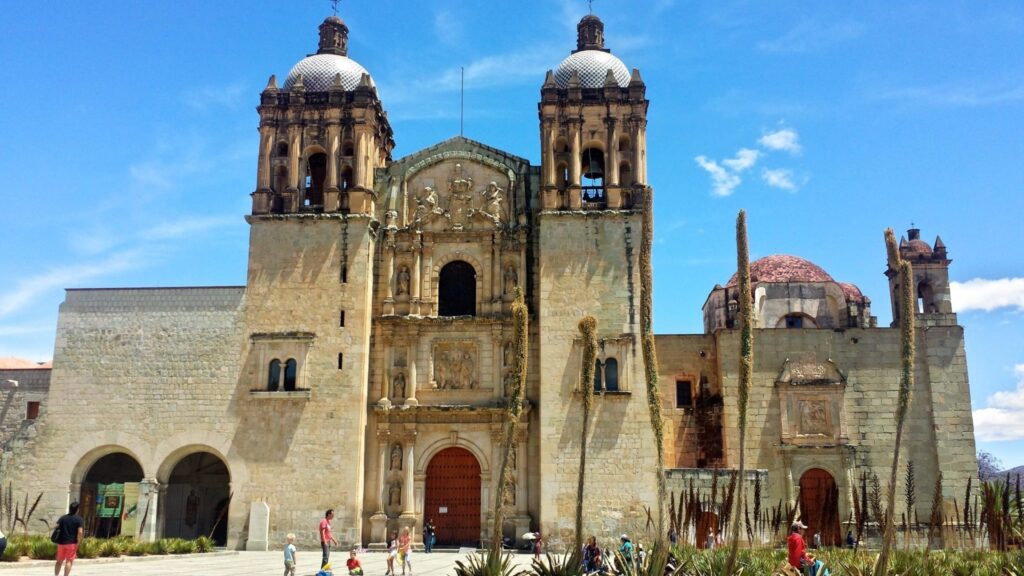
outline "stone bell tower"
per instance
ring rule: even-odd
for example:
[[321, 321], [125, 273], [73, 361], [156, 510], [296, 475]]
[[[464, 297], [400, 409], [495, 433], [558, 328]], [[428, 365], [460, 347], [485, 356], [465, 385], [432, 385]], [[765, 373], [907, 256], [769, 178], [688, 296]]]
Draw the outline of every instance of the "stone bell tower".
[[[349, 544], [361, 542], [364, 461], [367, 393], [370, 361], [372, 289], [377, 220], [375, 171], [387, 165], [394, 145], [392, 131], [370, 74], [347, 54], [349, 28], [335, 15], [320, 24], [318, 50], [293, 66], [281, 88], [273, 75], [260, 96], [258, 173], [251, 214], [248, 277], [242, 315], [243, 337], [238, 418], [270, 438], [315, 438], [319, 441], [290, 443], [286, 449], [275, 449], [272, 441], [254, 449], [255, 457], [269, 464], [264, 477], [252, 480], [268, 488], [264, 495], [277, 512], [308, 518], [322, 517], [324, 509], [335, 508], [338, 539]], [[312, 461], [332, 474], [329, 484], [302, 471]], [[278, 516], [284, 526], [293, 520]]]
[[598, 17], [588, 14], [578, 23], [577, 49], [553, 71], [549, 71], [542, 87], [539, 108], [542, 154], [542, 208], [547, 210], [612, 209], [629, 208], [640, 201], [637, 190], [646, 184], [646, 127], [648, 102], [645, 97], [646, 88], [636, 68], [632, 72], [604, 46], [604, 25]]
[[[647, 185], [645, 132], [648, 104], [639, 71], [629, 69], [604, 46], [604, 23], [592, 14], [579, 20], [576, 49], [552, 71], [548, 71], [540, 91], [539, 114], [542, 151], [539, 213], [535, 217], [538, 241], [537, 306], [540, 347], [540, 428], [545, 440], [540, 443], [540, 528], [553, 546], [571, 542], [575, 479], [579, 468], [578, 431], [582, 421], [581, 387], [595, 387], [594, 409], [615, 426], [592, 426], [591, 444], [604, 447], [586, 460], [588, 470], [616, 470], [618, 486], [631, 486], [628, 495], [610, 485], [587, 490], [588, 505], [622, 519], [619, 525], [644, 524], [639, 512], [656, 499], [654, 450], [635, 450], [635, 446], [653, 446], [643, 375], [639, 316], [640, 288], [641, 201]], [[576, 325], [587, 314], [598, 319], [598, 349], [594, 382], [580, 382], [582, 346]], [[597, 517], [586, 521], [585, 533], [614, 539]], [[566, 431], [549, 438], [547, 430]]]
[[339, 17], [331, 16], [320, 25], [318, 50], [294, 66], [281, 89], [277, 86], [276, 76], [272, 76], [262, 94], [258, 111], [260, 115], [260, 145], [258, 161], [257, 187], [253, 195], [253, 214], [280, 213], [372, 213], [374, 208], [374, 171], [389, 162], [394, 144], [392, 131], [372, 79], [365, 69], [347, 55], [349, 29]]
[[[920, 229], [912, 228], [907, 230], [907, 236], [901, 238], [899, 248], [901, 258], [911, 263], [914, 277], [915, 314], [927, 316], [931, 325], [957, 323], [956, 317], [953, 311], [949, 281], [949, 265], [953, 262], [948, 257], [946, 247], [941, 238], [937, 236], [933, 246], [920, 238]], [[895, 326], [902, 311], [898, 310], [898, 274], [891, 269], [886, 272], [889, 279]]]

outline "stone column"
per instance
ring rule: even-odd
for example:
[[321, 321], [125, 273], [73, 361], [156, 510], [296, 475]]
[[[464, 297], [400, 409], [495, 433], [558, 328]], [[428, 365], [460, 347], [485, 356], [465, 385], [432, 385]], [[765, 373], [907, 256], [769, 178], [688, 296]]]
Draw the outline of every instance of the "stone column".
[[417, 389], [417, 372], [416, 368], [417, 356], [417, 335], [414, 333], [410, 335], [410, 342], [407, 349], [407, 397], [404, 402], [408, 406], [418, 406], [418, 401], [416, 397]]
[[414, 541], [418, 538], [417, 521], [415, 510], [415, 470], [414, 453], [416, 441], [416, 434], [415, 430], [408, 430], [404, 440], [404, 448], [405, 454], [402, 467], [403, 479], [402, 502], [402, 511], [399, 518], [400, 534], [402, 529], [408, 527]]
[[607, 148], [605, 172], [605, 180], [606, 186], [611, 185], [616, 186], [620, 184], [619, 179], [619, 164], [618, 137], [617, 122], [615, 118], [606, 118], [607, 130]]
[[273, 129], [269, 126], [260, 126], [261, 138], [261, 144], [258, 162], [257, 181], [257, 190], [266, 190], [270, 188], [270, 183], [271, 179], [270, 175], [271, 169], [270, 167], [271, 155], [273, 147]]
[[492, 331], [493, 352], [492, 357], [492, 376], [494, 383], [493, 397], [499, 402], [504, 396], [504, 381], [503, 377], [504, 367], [504, 345], [500, 327], [494, 327]]
[[413, 243], [413, 252], [414, 258], [413, 267], [411, 273], [411, 285], [410, 306], [409, 311], [410, 315], [417, 315], [421, 314], [421, 308], [420, 304], [421, 296], [421, 280], [423, 276], [421, 272], [422, 266], [422, 251], [421, 238], [419, 232], [414, 236]]
[[387, 516], [384, 510], [387, 468], [388, 464], [388, 449], [390, 433], [387, 427], [379, 427], [377, 432], [378, 446], [378, 471], [376, 501], [377, 505], [375, 513], [370, 517], [371, 528], [370, 541], [372, 549], [386, 549], [386, 542]]
[[555, 133], [552, 122], [544, 121], [543, 146], [543, 165], [544, 165], [542, 186], [553, 186], [555, 182], [554, 174], [555, 166], [554, 148], [555, 142]]
[[432, 292], [432, 273], [433, 261], [432, 257], [433, 245], [433, 237], [430, 235], [422, 235], [422, 255], [424, 268], [426, 271], [423, 284], [425, 288], [422, 293], [420, 307], [420, 314], [427, 316], [437, 316], [437, 298]]
[[490, 312], [494, 314], [500, 314], [502, 308], [503, 286], [503, 275], [500, 249], [501, 237], [501, 231], [495, 231], [490, 238], [491, 257], [490, 278]]
[[385, 278], [384, 282], [385, 286], [384, 315], [392, 315], [395, 313], [394, 298], [394, 279], [395, 243], [390, 231], [385, 242], [385, 257], [384, 268]]
[[383, 379], [381, 383], [381, 398], [378, 402], [378, 405], [387, 406], [391, 404], [390, 397], [391, 393], [390, 389], [393, 375], [392, 371], [394, 360], [393, 355], [392, 340], [390, 335], [385, 334], [381, 339], [385, 349], [384, 354], [384, 362]]
[[336, 121], [328, 125], [328, 136], [329, 146], [327, 164], [327, 175], [326, 188], [324, 192], [324, 212], [335, 212], [339, 210], [340, 206], [340, 189], [338, 185], [338, 169], [340, 142], [340, 126]]

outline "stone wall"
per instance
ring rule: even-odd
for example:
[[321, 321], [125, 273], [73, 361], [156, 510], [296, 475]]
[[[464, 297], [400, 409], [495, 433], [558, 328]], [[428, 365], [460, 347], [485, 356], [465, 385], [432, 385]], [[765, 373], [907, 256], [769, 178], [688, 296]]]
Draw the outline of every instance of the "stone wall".
[[[30, 368], [26, 369], [0, 369], [0, 453], [5, 455], [36, 435], [35, 419], [29, 419], [29, 403], [38, 403], [38, 414], [40, 418], [47, 408], [47, 398], [50, 384], [51, 368]], [[3, 474], [2, 465], [0, 465], [0, 478]], [[17, 382], [16, 387], [12, 382]]]
[[[243, 287], [203, 288], [69, 290], [59, 314], [50, 396], [36, 426], [38, 434], [12, 456], [6, 472], [17, 496], [21, 490], [44, 493], [35, 517], [53, 520], [65, 511], [69, 499], [78, 499], [78, 486], [94, 462], [109, 453], [124, 452], [140, 464], [145, 478], [166, 484], [175, 464], [193, 451], [208, 451], [224, 460], [231, 474], [235, 496], [229, 518], [229, 545], [236, 545], [248, 508], [237, 504], [250, 498], [245, 459], [232, 447], [235, 427], [231, 412], [238, 375], [238, 352], [242, 337], [237, 321], [244, 294]], [[148, 521], [156, 526], [156, 513]]]
[[541, 213], [539, 217], [539, 268], [540, 424], [540, 528], [547, 542], [558, 548], [573, 540], [582, 410], [578, 392], [582, 350], [577, 329], [578, 322], [586, 313], [597, 317], [601, 355], [618, 355], [620, 392], [596, 395], [588, 444], [585, 531], [605, 541], [646, 521], [645, 507], [654, 506], [656, 498], [654, 443], [646, 401], [639, 336], [639, 269], [640, 215], [635, 212]]

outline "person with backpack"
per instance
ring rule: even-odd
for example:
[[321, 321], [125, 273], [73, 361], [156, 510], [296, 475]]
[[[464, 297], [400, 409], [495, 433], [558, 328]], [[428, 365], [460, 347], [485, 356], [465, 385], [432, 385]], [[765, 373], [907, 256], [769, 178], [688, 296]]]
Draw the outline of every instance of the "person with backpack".
[[79, 505], [76, 501], [69, 506], [69, 512], [58, 519], [55, 529], [51, 538], [57, 545], [56, 563], [54, 570], [55, 576], [59, 575], [63, 563], [64, 576], [70, 576], [73, 563], [77, 556], [77, 548], [84, 535], [84, 523], [81, 517], [77, 514]]

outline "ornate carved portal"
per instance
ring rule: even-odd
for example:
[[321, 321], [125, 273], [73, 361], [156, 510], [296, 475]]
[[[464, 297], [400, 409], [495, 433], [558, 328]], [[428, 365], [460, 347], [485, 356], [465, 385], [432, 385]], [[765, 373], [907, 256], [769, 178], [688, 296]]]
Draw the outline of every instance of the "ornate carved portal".
[[786, 360], [776, 381], [776, 389], [779, 395], [782, 443], [801, 446], [832, 446], [846, 444], [848, 440], [844, 415], [844, 393], [846, 385], [845, 378], [832, 361], [818, 362], [811, 358], [794, 361]]
[[475, 341], [464, 341], [462, 342], [444, 342], [435, 344], [433, 351], [433, 387], [437, 389], [476, 389], [479, 384], [478, 369], [477, 362], [478, 358], [477, 345]]

